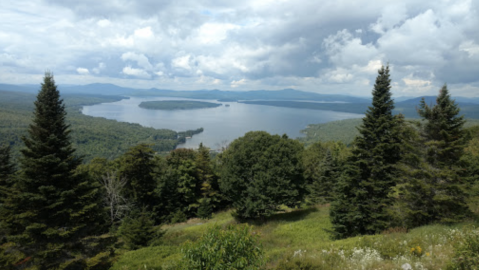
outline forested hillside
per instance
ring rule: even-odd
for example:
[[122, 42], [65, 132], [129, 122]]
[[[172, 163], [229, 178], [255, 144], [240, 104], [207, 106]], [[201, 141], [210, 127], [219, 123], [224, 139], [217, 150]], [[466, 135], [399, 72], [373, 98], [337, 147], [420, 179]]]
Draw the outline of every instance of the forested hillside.
[[[138, 124], [132, 124], [83, 115], [80, 111], [82, 106], [121, 100], [126, 97], [116, 96], [65, 94], [63, 96], [68, 114], [67, 121], [72, 127], [72, 143], [78, 150], [78, 154], [84, 156], [86, 161], [96, 157], [101, 157], [113, 159], [125, 152], [132, 146], [142, 143], [150, 144], [155, 151], [171, 151], [180, 143], [184, 142], [185, 137], [190, 136], [203, 130], [189, 131], [185, 133], [178, 133], [171, 130], [142, 127]], [[33, 106], [36, 96], [28, 93], [4, 91], [0, 91], [0, 144], [7, 144], [12, 146], [13, 156], [18, 156], [18, 151], [22, 146], [21, 137], [26, 135], [26, 129], [30, 123]]]
[[[335, 121], [319, 124], [311, 124], [305, 129], [301, 131], [304, 135], [304, 137], [299, 137], [298, 140], [308, 146], [318, 141], [326, 142], [331, 141], [339, 141], [347, 145], [351, 145], [354, 139], [359, 133], [357, 128], [361, 123], [362, 119], [358, 118], [356, 119], [348, 119]], [[467, 119], [464, 125], [465, 128], [470, 128], [479, 125], [479, 119]], [[410, 122], [414, 121], [418, 121], [420, 120], [411, 118], [405, 120]]]

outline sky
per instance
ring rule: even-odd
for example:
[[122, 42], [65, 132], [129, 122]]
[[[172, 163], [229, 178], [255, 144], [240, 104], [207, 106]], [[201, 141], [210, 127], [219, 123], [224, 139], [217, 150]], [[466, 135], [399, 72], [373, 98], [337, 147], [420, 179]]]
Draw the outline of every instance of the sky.
[[232, 1], [206, 0], [30, 0], [1, 0], [0, 5], [0, 83], [23, 84], [40, 84], [45, 71], [52, 71], [58, 84], [110, 83], [125, 87], [182, 90], [215, 89], [236, 91], [294, 89], [326, 94], [344, 94], [360, 96], [370, 96], [378, 70], [383, 65], [389, 64], [392, 82], [392, 91], [395, 96], [435, 95], [446, 82], [452, 95], [479, 97], [479, 0], [380, 0], [254, 0]]

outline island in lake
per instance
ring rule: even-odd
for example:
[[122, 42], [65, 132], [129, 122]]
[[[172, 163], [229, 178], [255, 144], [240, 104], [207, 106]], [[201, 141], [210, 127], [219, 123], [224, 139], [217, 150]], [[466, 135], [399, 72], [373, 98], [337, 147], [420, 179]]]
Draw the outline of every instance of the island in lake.
[[212, 108], [221, 106], [223, 105], [219, 103], [203, 102], [198, 101], [178, 100], [167, 100], [163, 101], [152, 101], [140, 102], [139, 107], [147, 109], [162, 110], [187, 110], [191, 109]]

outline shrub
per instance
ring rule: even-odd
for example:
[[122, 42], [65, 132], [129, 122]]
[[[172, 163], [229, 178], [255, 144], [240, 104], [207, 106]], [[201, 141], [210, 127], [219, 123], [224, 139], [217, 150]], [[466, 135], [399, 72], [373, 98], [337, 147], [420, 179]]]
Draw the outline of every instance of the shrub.
[[147, 246], [153, 241], [162, 236], [163, 232], [159, 230], [155, 229], [153, 220], [151, 216], [148, 212], [144, 211], [140, 213], [134, 213], [131, 217], [127, 217], [123, 219], [122, 223], [118, 230], [119, 235], [125, 243], [128, 249], [136, 249]]
[[177, 223], [186, 222], [187, 221], [187, 217], [185, 213], [183, 211], [179, 210], [176, 212], [175, 212], [171, 219], [170, 223], [175, 224], [173, 223]]
[[454, 256], [447, 268], [448, 270], [471, 269], [479, 269], [479, 230], [474, 230], [464, 236], [463, 240], [459, 242], [458, 246], [456, 247]]
[[184, 269], [200, 270], [257, 269], [263, 264], [263, 252], [258, 242], [257, 236], [252, 234], [249, 226], [233, 226], [229, 225], [226, 229], [216, 226], [210, 229], [196, 242], [188, 242], [183, 246], [182, 251], [184, 259]]

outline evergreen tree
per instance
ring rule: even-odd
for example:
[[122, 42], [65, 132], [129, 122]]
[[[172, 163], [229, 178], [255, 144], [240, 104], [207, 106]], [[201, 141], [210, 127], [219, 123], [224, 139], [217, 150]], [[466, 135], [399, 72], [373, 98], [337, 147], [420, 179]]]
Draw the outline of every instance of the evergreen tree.
[[66, 115], [65, 107], [55, 84], [52, 74], [46, 73], [35, 103], [33, 123], [29, 126], [28, 136], [22, 138], [25, 144], [20, 161], [20, 175], [16, 178], [14, 186], [15, 191], [7, 199], [5, 206], [12, 216], [6, 225], [8, 229], [9, 240], [16, 243], [19, 250], [32, 259], [27, 262], [41, 269], [55, 269], [62, 268], [66, 269], [84, 266], [86, 253], [82, 244], [82, 239], [97, 233], [104, 227], [104, 212], [100, 202], [99, 186], [82, 177], [76, 173], [77, 166], [81, 163], [81, 159], [75, 156], [69, 137], [70, 130], [65, 120]]
[[10, 189], [13, 182], [11, 178], [15, 171], [14, 165], [11, 161], [11, 156], [10, 152], [11, 150], [10, 146], [0, 146], [0, 207], [4, 200], [10, 192]]
[[331, 201], [334, 196], [334, 182], [337, 178], [337, 165], [334, 159], [330, 150], [327, 150], [326, 155], [323, 159], [320, 165], [321, 170], [319, 176], [310, 186], [310, 194], [309, 196], [312, 202], [317, 204], [320, 203], [327, 203]]
[[[465, 169], [461, 161], [467, 141], [466, 134], [463, 128], [465, 121], [463, 116], [459, 116], [460, 109], [452, 99], [445, 84], [440, 91], [434, 106], [428, 106], [422, 98], [421, 102], [417, 113], [426, 121], [420, 130], [423, 162], [423, 174], [413, 180], [412, 187], [408, 195], [409, 197], [410, 210], [417, 215], [428, 217], [424, 219], [415, 219], [415, 225], [421, 225], [434, 221], [450, 223], [459, 221], [470, 215], [470, 210], [466, 203], [466, 193], [463, 188], [466, 183]], [[413, 196], [421, 197], [421, 201], [428, 205], [427, 209], [422, 209], [417, 205], [421, 202], [410, 200]], [[418, 193], [421, 189], [426, 192]]]
[[162, 184], [161, 185], [161, 193], [162, 201], [166, 202], [168, 205], [170, 215], [181, 216], [178, 212], [182, 212], [187, 218], [196, 216], [199, 205], [199, 201], [202, 197], [201, 183], [198, 177], [198, 173], [199, 171], [196, 166], [197, 153], [191, 149], [177, 149], [171, 152], [166, 159], [166, 161], [168, 168]]
[[361, 234], [372, 234], [380, 232], [388, 227], [391, 218], [388, 210], [393, 202], [389, 194], [396, 183], [397, 171], [396, 166], [401, 158], [400, 135], [399, 137], [400, 127], [398, 117], [393, 116], [394, 103], [391, 97], [389, 67], [383, 67], [379, 70], [374, 87], [372, 104], [367, 111], [362, 124], [358, 129], [361, 134], [355, 140], [352, 156], [338, 186], [338, 194], [331, 206], [330, 214], [336, 236], [341, 238]]
[[210, 156], [209, 148], [205, 147], [201, 142], [197, 151], [195, 161], [196, 173], [196, 177], [199, 183], [200, 191], [197, 190], [197, 194], [201, 194], [201, 200], [203, 200], [203, 206], [201, 202], [199, 207], [206, 207], [204, 204], [207, 202], [207, 209], [212, 208], [208, 211], [213, 211], [213, 207], [214, 208], [222, 207], [223, 199], [219, 190], [219, 186], [218, 177], [213, 168]]
[[127, 248], [132, 250], [147, 246], [155, 240], [155, 238], [160, 237], [163, 233], [162, 231], [155, 229], [153, 220], [150, 212], [144, 209], [141, 211], [136, 210], [132, 212], [130, 216], [124, 218], [121, 225], [118, 230], [118, 233], [126, 245]]
[[213, 209], [211, 205], [210, 199], [206, 198], [201, 198], [200, 201], [198, 209], [197, 216], [202, 219], [209, 219], [212, 217]]
[[151, 213], [156, 221], [160, 220], [156, 213], [159, 199], [156, 192], [157, 182], [154, 176], [155, 165], [154, 152], [147, 144], [140, 144], [130, 148], [124, 155], [119, 158], [119, 173], [122, 178], [126, 178], [126, 184], [123, 190], [125, 193], [124, 195], [128, 201], [139, 209], [145, 208], [145, 210]]
[[2, 244], [5, 240], [6, 235], [5, 224], [8, 220], [10, 215], [3, 206], [5, 202], [7, 197], [13, 192], [11, 188], [13, 184], [13, 180], [12, 178], [15, 171], [14, 165], [11, 161], [10, 152], [10, 146], [0, 146], [0, 244]]

